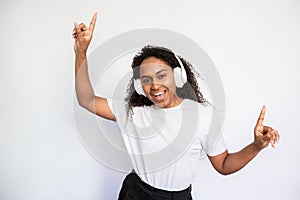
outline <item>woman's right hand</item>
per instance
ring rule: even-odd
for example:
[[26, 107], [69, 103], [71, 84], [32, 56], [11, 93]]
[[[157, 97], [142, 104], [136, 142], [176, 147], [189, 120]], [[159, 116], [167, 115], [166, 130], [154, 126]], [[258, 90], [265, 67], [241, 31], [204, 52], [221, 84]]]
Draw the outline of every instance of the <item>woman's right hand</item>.
[[86, 26], [84, 23], [78, 24], [75, 21], [72, 36], [75, 40], [74, 47], [73, 46], [76, 56], [83, 57], [87, 56], [86, 55], [87, 50], [92, 38], [95, 25], [97, 18], [97, 13], [95, 13], [92, 18], [92, 19], [88, 28]]

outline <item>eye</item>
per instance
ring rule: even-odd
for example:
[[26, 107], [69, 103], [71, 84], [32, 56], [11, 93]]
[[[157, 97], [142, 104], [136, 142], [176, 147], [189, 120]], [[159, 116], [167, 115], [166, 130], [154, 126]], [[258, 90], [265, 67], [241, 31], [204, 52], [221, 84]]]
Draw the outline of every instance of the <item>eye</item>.
[[162, 79], [167, 75], [161, 74], [163, 75], [158, 75], [158, 79]]
[[148, 78], [142, 78], [141, 81], [142, 84], [147, 84], [151, 82], [152, 81]]

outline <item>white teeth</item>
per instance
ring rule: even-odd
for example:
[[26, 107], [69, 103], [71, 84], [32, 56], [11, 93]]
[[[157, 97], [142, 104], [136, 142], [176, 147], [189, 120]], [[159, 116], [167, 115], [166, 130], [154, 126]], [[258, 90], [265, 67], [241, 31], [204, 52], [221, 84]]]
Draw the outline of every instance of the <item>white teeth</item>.
[[163, 94], [165, 92], [161, 92], [154, 94], [154, 96], [159, 96]]

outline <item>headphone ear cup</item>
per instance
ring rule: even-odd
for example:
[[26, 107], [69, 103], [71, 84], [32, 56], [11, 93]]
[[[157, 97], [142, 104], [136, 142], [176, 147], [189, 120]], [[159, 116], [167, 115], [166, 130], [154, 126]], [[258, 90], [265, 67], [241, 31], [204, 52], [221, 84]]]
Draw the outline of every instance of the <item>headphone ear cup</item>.
[[174, 55], [178, 62], [180, 66], [175, 67], [173, 71], [174, 71], [174, 73], [175, 83], [177, 87], [182, 88], [183, 86], [187, 81], [187, 76], [186, 71], [183, 64], [182, 63], [179, 57], [174, 53]]
[[135, 79], [133, 80], [134, 82], [134, 87], [136, 92], [140, 95], [146, 96], [142, 87], [141, 80], [139, 79]]
[[177, 67], [173, 69], [174, 77], [176, 86], [180, 88], [184, 86], [183, 85], [186, 83], [186, 74], [183, 74], [182, 69], [179, 67]]

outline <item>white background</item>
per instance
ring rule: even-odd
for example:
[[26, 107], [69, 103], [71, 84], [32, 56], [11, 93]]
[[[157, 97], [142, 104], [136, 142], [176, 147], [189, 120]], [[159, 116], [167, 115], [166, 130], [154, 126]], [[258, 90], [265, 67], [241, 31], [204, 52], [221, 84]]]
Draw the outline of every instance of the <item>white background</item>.
[[41, 1], [27, 0], [21, 1], [3, 0], [0, 6], [0, 56], [1, 60], [0, 79], [1, 102], [0, 107], [0, 200], [85, 200], [116, 199], [122, 180], [125, 175], [102, 165], [91, 156], [82, 145], [78, 136], [73, 118], [74, 66], [73, 42], [71, 35], [74, 21], [88, 23], [93, 13], [98, 10], [100, 16], [96, 26], [94, 38], [90, 47], [90, 52], [103, 42], [120, 33], [140, 28], [160, 28], [172, 30], [187, 36], [199, 44], [208, 54], [218, 69], [225, 88], [226, 100], [226, 123], [224, 129], [224, 136], [230, 152], [237, 151], [253, 140], [253, 128], [262, 105], [267, 104], [267, 113], [265, 123], [278, 129], [281, 134], [281, 143], [274, 149], [269, 147], [261, 152], [253, 161], [240, 171], [230, 176], [219, 175], [205, 159], [199, 170], [199, 175], [193, 186], [194, 199], [217, 200], [215, 199], [274, 200], [288, 199], [293, 200], [300, 199], [299, 185], [300, 181], [299, 133], [298, 129], [300, 105], [299, 84], [300, 20], [300, 4], [299, 0], [225, 1], [218, 0], [204, 1], [195, 0], [109, 1], [57, 1]]

